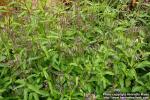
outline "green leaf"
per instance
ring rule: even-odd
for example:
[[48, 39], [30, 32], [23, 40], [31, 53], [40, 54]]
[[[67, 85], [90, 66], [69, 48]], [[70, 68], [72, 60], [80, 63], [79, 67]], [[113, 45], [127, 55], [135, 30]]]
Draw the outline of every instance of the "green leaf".
[[19, 79], [15, 81], [15, 83], [24, 84], [25, 84], [25, 80], [23, 79]]
[[6, 56], [0, 56], [0, 62], [5, 60], [6, 58]]
[[7, 90], [5, 89], [0, 89], [0, 93], [2, 93]]
[[150, 68], [150, 61], [145, 61], [141, 62], [135, 65], [136, 68], [144, 68], [146, 67]]
[[43, 90], [39, 90], [39, 87], [35, 86], [36, 85], [27, 84], [27, 87], [31, 90], [43, 96], [49, 96], [49, 93], [48, 92]]
[[0, 100], [4, 100], [4, 97], [0, 96]]
[[128, 73], [131, 73], [127, 75], [131, 76], [130, 77], [130, 78], [134, 78], [137, 79], [137, 74], [135, 69], [133, 68], [131, 69], [129, 69]]
[[29, 100], [33, 100], [33, 93], [30, 93], [29, 96]]
[[39, 100], [39, 98], [38, 94], [34, 93], [33, 92], [34, 100]]
[[141, 86], [135, 86], [132, 88], [132, 92], [141, 92], [143, 89], [143, 87]]
[[28, 100], [28, 89], [24, 89], [24, 99], [22, 100]]
[[53, 96], [53, 90], [52, 83], [49, 81], [48, 83], [50, 92]]
[[47, 68], [45, 68], [44, 70], [43, 68], [43, 73], [46, 79], [49, 80], [50, 80], [50, 78], [47, 72], [46, 73]]
[[122, 89], [124, 86], [124, 80], [120, 78], [119, 81], [119, 83]]
[[126, 88], [127, 86], [128, 88], [131, 84], [131, 82], [129, 78], [128, 77], [125, 81]]
[[149, 76], [150, 78], [150, 72], [146, 73], [143, 77], [145, 77]]
[[47, 100], [52, 100], [54, 99], [51, 99], [49, 96]]
[[0, 63], [0, 67], [10, 67], [8, 65]]
[[114, 75], [114, 73], [110, 71], [105, 71], [104, 74], [107, 75]]
[[143, 86], [145, 84], [141, 81], [136, 79], [136, 82], [141, 85]]

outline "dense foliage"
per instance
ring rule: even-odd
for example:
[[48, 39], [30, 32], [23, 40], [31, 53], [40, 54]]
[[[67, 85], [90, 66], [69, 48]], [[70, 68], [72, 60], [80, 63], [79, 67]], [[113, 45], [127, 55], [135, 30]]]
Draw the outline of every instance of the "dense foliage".
[[97, 100], [103, 100], [103, 92], [112, 92], [119, 91], [123, 93], [128, 92], [150, 93], [150, 17], [150, 4], [144, 4], [141, 0], [135, 9], [129, 10], [126, 4], [128, 0], [99, 0], [99, 2], [90, 0], [79, 0], [67, 6], [62, 5], [52, 6], [48, 8], [44, 8], [44, 2], [39, 3], [38, 9], [31, 10], [31, 2], [22, 3], [16, 2], [11, 3], [21, 8], [13, 15], [0, 18], [0, 99], [5, 100], [83, 100], [87, 94], [94, 94]]

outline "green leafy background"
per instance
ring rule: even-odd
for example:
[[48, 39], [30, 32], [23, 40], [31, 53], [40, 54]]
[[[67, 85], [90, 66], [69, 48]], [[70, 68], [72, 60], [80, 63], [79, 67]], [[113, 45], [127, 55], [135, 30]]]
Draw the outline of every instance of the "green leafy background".
[[118, 90], [123, 93], [130, 92], [150, 93], [150, 17], [150, 5], [145, 3], [141, 0], [137, 6], [133, 10], [128, 10], [127, 3], [130, 0], [81, 0], [75, 1], [69, 6], [59, 5], [56, 7], [45, 8], [45, 1], [41, 0], [37, 8], [33, 10], [31, 7], [31, 2], [22, 3], [16, 2], [12, 2], [11, 4], [20, 8], [15, 14], [9, 17], [1, 17], [0, 22], [0, 99], [5, 100], [84, 100], [86, 93], [95, 94], [97, 100], [103, 100], [103, 93], [108, 92], [112, 93]]

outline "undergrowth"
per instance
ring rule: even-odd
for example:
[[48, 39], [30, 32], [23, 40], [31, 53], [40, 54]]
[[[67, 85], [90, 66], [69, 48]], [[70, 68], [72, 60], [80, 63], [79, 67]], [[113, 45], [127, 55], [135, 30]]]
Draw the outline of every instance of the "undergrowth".
[[31, 9], [31, 2], [22, 3], [16, 2], [10, 3], [20, 8], [16, 13], [10, 16], [0, 18], [0, 99], [5, 100], [84, 100], [86, 94], [94, 94], [97, 100], [103, 100], [103, 93], [113, 93], [117, 91], [124, 93], [131, 92], [150, 93], [150, 17], [150, 8], [148, 4], [139, 3], [135, 9], [131, 10], [126, 9], [126, 3], [121, 0], [101, 0], [97, 1], [83, 0], [79, 0], [68, 6], [59, 5], [56, 7], [45, 8], [45, 4], [41, 1], [40, 5], [35, 9]]

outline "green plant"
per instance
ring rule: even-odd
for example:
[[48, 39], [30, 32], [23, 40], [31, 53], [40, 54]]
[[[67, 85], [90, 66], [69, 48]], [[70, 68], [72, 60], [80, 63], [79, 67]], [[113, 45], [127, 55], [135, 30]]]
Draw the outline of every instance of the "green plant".
[[113, 2], [115, 0], [108, 1], [114, 3], [107, 3], [109, 2], [100, 0], [99, 2], [90, 0], [84, 0], [82, 1], [73, 2], [72, 6], [67, 6], [59, 5], [56, 7], [45, 9], [44, 2], [46, 1], [41, 2], [37, 9], [31, 9], [31, 2], [21, 3], [16, 2], [17, 6], [20, 7], [19, 11], [14, 15], [7, 17], [2, 17], [0, 25], [0, 99], [9, 100], [62, 100], [83, 100], [87, 94], [94, 94], [98, 100], [103, 100], [103, 93], [108, 92], [114, 93], [117, 89], [121, 92], [138, 92], [149, 93], [150, 89], [150, 69], [149, 71], [150, 62], [149, 21], [150, 15], [149, 8], [147, 8], [147, 13], [139, 6], [132, 11], [124, 11], [120, 8], [127, 3], [121, 0]]

